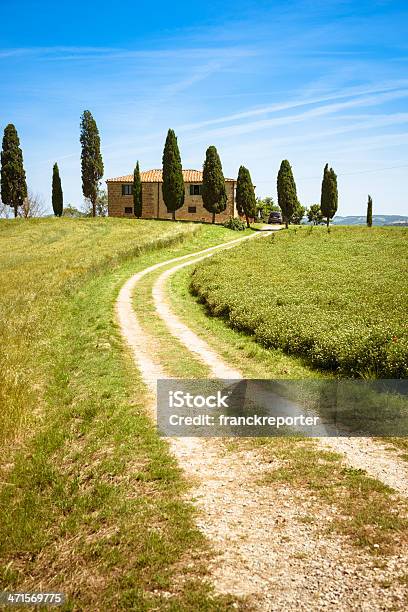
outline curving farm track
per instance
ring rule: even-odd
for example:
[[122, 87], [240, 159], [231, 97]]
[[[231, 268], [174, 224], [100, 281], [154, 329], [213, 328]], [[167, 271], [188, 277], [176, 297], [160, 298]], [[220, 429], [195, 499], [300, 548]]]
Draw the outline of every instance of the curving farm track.
[[[379, 570], [371, 555], [350, 545], [344, 537], [327, 533], [327, 527], [335, 517], [335, 509], [323, 505], [313, 496], [285, 485], [262, 486], [262, 477], [278, 465], [265, 463], [255, 450], [239, 447], [233, 451], [227, 448], [227, 441], [217, 438], [170, 438], [171, 448], [188, 478], [192, 483], [191, 498], [200, 511], [197, 525], [213, 544], [214, 556], [210, 569], [210, 579], [216, 591], [241, 597], [257, 610], [299, 609], [304, 610], [371, 610], [404, 609], [406, 593], [403, 585], [392, 579], [408, 561], [407, 555], [390, 556]], [[149, 409], [154, 419], [156, 381], [169, 375], [156, 354], [154, 333], [147, 332], [141, 325], [132, 304], [132, 294], [142, 279], [162, 268], [166, 268], [151, 287], [156, 310], [172, 334], [195, 356], [208, 366], [212, 376], [220, 378], [240, 378], [243, 374], [225, 364], [216, 352], [173, 313], [166, 297], [166, 282], [171, 274], [222, 249], [231, 248], [251, 236], [154, 265], [132, 276], [121, 289], [117, 302], [117, 316], [123, 336], [132, 351], [134, 359], [150, 392]], [[390, 485], [404, 495], [408, 493], [408, 476], [405, 464], [383, 446], [366, 439], [339, 440], [326, 438], [320, 443], [343, 453], [346, 464], [365, 469], [371, 475]], [[380, 585], [391, 580], [392, 586], [386, 589]], [[313, 516], [313, 521], [304, 521], [305, 516]]]

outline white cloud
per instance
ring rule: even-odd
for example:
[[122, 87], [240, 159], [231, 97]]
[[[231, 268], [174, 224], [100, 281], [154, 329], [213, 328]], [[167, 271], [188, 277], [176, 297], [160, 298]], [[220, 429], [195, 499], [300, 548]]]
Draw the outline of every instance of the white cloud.
[[314, 97], [302, 97], [287, 102], [283, 102], [251, 109], [237, 113], [207, 120], [200, 122], [178, 126], [178, 131], [189, 131], [212, 125], [234, 121], [247, 118], [281, 111], [308, 105], [321, 103], [327, 101], [359, 96], [368, 94], [386, 92], [408, 85], [408, 79], [401, 79], [373, 86], [357, 87], [348, 87], [325, 95], [321, 95]]

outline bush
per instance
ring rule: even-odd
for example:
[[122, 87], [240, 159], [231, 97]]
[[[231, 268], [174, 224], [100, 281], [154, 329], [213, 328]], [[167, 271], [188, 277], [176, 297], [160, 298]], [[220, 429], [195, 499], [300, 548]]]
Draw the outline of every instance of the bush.
[[231, 218], [222, 224], [224, 227], [235, 231], [243, 231], [247, 228], [246, 227], [245, 223], [238, 218]]

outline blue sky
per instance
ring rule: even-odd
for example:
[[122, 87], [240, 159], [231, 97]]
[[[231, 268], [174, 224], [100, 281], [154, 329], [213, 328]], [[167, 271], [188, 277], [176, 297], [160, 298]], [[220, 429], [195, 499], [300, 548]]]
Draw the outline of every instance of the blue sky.
[[408, 5], [398, 1], [298, 0], [290, 2], [239, 1], [188, 2], [119, 2], [95, 1], [66, 3], [0, 0], [2, 23], [0, 42], [0, 130], [9, 122], [16, 124], [22, 145], [29, 187], [50, 205], [51, 172], [54, 161], [60, 165], [65, 203], [82, 206], [80, 167], [79, 122], [82, 110], [90, 109], [100, 129], [106, 178], [130, 173], [139, 158], [142, 169], [160, 167], [164, 139], [169, 126], [176, 130], [184, 168], [201, 168], [207, 146], [213, 144], [219, 149], [225, 175], [235, 177], [241, 163], [249, 167], [259, 196], [276, 195], [276, 175], [282, 158], [290, 159], [302, 204], [308, 205], [319, 200], [322, 169], [327, 161], [339, 175], [339, 214], [364, 214], [368, 192], [373, 196], [375, 213], [408, 214], [407, 178], [408, 172]]

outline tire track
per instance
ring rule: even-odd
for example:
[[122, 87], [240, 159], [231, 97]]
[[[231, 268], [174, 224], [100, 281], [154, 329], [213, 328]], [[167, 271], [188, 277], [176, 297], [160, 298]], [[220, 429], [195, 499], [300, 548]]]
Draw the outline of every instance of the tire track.
[[[365, 470], [371, 476], [381, 481], [397, 491], [405, 497], [408, 497], [408, 463], [398, 458], [395, 452], [391, 451], [383, 444], [368, 438], [334, 438], [327, 437], [319, 439], [322, 445], [344, 455], [344, 462], [351, 467]], [[207, 343], [185, 325], [170, 308], [166, 295], [165, 286], [169, 277], [186, 266], [196, 263], [211, 255], [204, 254], [192, 260], [176, 264], [159, 276], [153, 287], [153, 296], [156, 310], [173, 336], [177, 338], [188, 350], [196, 355], [210, 368], [214, 378], [227, 379], [238, 379], [243, 378], [242, 373], [228, 366]]]
[[[294, 610], [404, 610], [405, 588], [393, 579], [407, 560], [400, 555], [387, 559], [380, 571], [367, 551], [353, 548], [344, 537], [325, 535], [325, 529], [336, 517], [334, 508], [324, 506], [313, 496], [285, 485], [263, 486], [259, 483], [264, 475], [281, 465], [277, 460], [266, 464], [256, 450], [229, 450], [225, 440], [197, 438], [169, 438], [171, 449], [192, 485], [190, 500], [201, 510], [196, 524], [212, 543], [215, 555], [209, 566], [209, 575], [216, 592], [245, 598], [245, 603], [237, 605], [263, 611]], [[132, 294], [142, 278], [162, 267], [175, 264], [160, 276], [154, 285], [153, 296], [157, 310], [174, 336], [209, 365], [214, 377], [239, 378], [241, 374], [223, 362], [216, 352], [173, 314], [164, 296], [166, 279], [176, 270], [210, 256], [219, 249], [231, 248], [248, 237], [156, 264], [132, 276], [121, 289], [117, 302], [117, 316], [123, 336], [131, 349], [135, 361], [150, 392], [149, 410], [154, 419], [156, 402], [156, 381], [168, 374], [156, 356], [154, 340], [141, 326], [132, 306]], [[388, 580], [393, 582], [392, 587], [383, 590], [381, 583]], [[313, 516], [312, 522], [302, 519]]]

